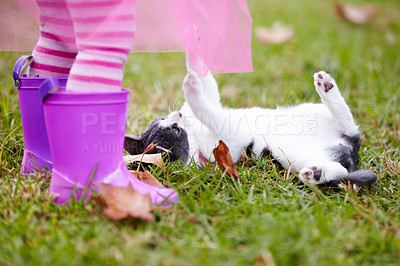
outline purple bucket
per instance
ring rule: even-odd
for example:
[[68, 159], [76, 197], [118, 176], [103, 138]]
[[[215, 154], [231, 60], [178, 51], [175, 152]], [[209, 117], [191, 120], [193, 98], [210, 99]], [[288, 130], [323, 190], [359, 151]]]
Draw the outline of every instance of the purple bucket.
[[119, 187], [125, 187], [129, 185], [136, 191], [142, 194], [148, 194], [155, 205], [171, 206], [173, 202], [178, 202], [178, 195], [173, 189], [156, 187], [147, 184], [136, 178], [128, 169], [123, 159], [126, 125], [129, 97], [129, 91], [125, 89], [109, 92], [82, 92], [66, 91], [57, 78], [51, 78], [41, 85], [40, 92], [41, 98], [43, 102], [45, 119], [53, 161], [53, 167], [50, 185], [50, 192], [58, 195], [53, 199], [58, 203], [64, 203], [71, 199], [87, 198], [91, 193], [91, 189], [98, 190], [97, 181]]
[[[52, 160], [47, 133], [45, 124], [43, 108], [39, 93], [39, 86], [48, 78], [44, 77], [28, 77], [23, 73], [33, 60], [32, 56], [23, 55], [19, 58], [16, 63], [13, 70], [13, 76], [16, 88], [18, 89], [18, 94], [21, 118], [25, 144], [24, 155], [20, 170], [21, 174], [25, 174], [34, 173], [39, 171], [46, 172], [52, 169]], [[66, 85], [67, 77], [59, 79], [62, 84]]]

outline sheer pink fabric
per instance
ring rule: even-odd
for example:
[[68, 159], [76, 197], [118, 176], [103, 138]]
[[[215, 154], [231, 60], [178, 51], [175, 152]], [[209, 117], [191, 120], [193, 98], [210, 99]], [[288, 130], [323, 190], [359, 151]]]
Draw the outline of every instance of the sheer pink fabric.
[[[210, 70], [215, 73], [252, 72], [251, 47], [251, 30], [252, 20], [245, 0], [137, 0], [136, 7], [136, 33], [132, 52], [188, 52], [191, 65], [199, 74], [204, 75]], [[2, 15], [0, 19], [0, 50], [17, 51], [32, 51], [38, 39], [38, 13], [35, 0], [2, 0], [0, 11]], [[101, 29], [112, 27], [109, 23], [115, 19], [110, 11], [110, 21], [102, 21], [98, 26], [98, 31], [94, 30], [91, 36], [95, 39], [97, 31], [102, 33]], [[71, 36], [63, 36], [65, 43], [71, 40]], [[98, 2], [111, 0], [93, 0]], [[126, 25], [127, 29], [134, 25]]]

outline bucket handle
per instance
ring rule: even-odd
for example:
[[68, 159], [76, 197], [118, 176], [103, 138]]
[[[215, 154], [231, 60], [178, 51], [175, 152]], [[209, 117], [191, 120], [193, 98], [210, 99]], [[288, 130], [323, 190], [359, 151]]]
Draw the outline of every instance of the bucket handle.
[[18, 88], [19, 89], [21, 85], [21, 77], [27, 68], [33, 61], [33, 56], [31, 55], [24, 55], [20, 57], [15, 64], [13, 71], [13, 77], [15, 84], [16, 88]]
[[51, 77], [44, 81], [39, 88], [39, 93], [41, 100], [42, 104], [45, 100], [45, 99], [51, 91], [56, 91], [65, 90], [65, 89], [62, 85], [61, 87], [60, 79], [56, 77]]

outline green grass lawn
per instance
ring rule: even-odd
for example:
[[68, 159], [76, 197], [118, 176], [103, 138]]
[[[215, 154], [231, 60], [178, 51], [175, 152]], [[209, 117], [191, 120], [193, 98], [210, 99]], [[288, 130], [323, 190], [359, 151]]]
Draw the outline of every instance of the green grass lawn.
[[[152, 167], [152, 173], [179, 193], [181, 202], [173, 208], [179, 211], [155, 211], [156, 221], [150, 224], [132, 219], [116, 222], [102, 215], [100, 206], [90, 200], [86, 205], [75, 201], [69, 206], [58, 206], [48, 198], [49, 177], [40, 174], [23, 177], [18, 174], [24, 146], [16, 89], [10, 84], [10, 75], [14, 62], [23, 52], [0, 52], [0, 88], [2, 95], [0, 127], [1, 158], [0, 201], [0, 265], [77, 265], [81, 264], [174, 265], [309, 265], [400, 265], [400, 259], [400, 138], [400, 2], [396, 0], [376, 1], [380, 9], [380, 16], [371, 24], [360, 26], [347, 23], [335, 15], [332, 1], [293, 0], [283, 1], [249, 0], [254, 26], [269, 26], [277, 19], [295, 28], [295, 36], [290, 42], [270, 47], [253, 40], [254, 73], [246, 73], [217, 75], [223, 103], [232, 107], [259, 106], [274, 107], [278, 104], [297, 104], [309, 101], [320, 101], [314, 89], [312, 75], [315, 71], [326, 70], [335, 78], [362, 131], [363, 137], [360, 168], [373, 170], [380, 178], [374, 186], [357, 191], [321, 189], [303, 185], [295, 176], [266, 159], [238, 164], [240, 179], [237, 183], [216, 168], [183, 167], [170, 164], [165, 171]], [[128, 133], [138, 133], [145, 129], [147, 122], [153, 118], [178, 108], [183, 100], [182, 81], [186, 73], [183, 53], [165, 54], [131, 54], [125, 70], [124, 86], [132, 90], [128, 126]], [[178, 213], [183, 211], [189, 217], [198, 217], [198, 223], [192, 223]]]

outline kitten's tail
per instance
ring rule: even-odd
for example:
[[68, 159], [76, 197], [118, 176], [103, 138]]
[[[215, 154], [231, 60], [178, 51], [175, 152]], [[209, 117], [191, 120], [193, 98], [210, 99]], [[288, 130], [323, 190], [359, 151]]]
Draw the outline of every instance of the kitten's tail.
[[369, 186], [376, 182], [377, 180], [377, 176], [374, 172], [366, 170], [364, 171], [357, 171], [349, 173], [346, 175], [342, 177], [328, 182], [327, 185], [332, 186], [336, 186], [340, 184], [342, 182], [346, 184], [347, 184], [349, 181], [351, 185], [355, 184], [359, 186]]

